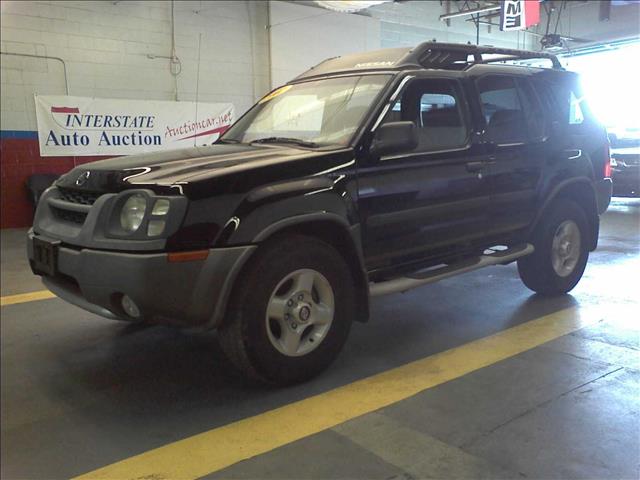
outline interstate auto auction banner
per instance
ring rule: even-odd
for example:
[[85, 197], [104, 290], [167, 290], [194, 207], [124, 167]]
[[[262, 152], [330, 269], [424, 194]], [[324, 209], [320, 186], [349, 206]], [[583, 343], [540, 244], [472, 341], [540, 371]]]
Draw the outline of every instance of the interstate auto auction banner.
[[234, 106], [230, 103], [206, 103], [112, 99], [66, 96], [36, 96], [35, 100], [40, 150], [40, 156], [70, 156], [123, 155], [212, 144], [235, 120]]

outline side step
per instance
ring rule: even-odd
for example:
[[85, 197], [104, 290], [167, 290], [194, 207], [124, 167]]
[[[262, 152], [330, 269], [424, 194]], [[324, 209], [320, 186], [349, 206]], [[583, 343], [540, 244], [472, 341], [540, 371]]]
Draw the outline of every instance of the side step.
[[404, 292], [423, 285], [436, 282], [441, 280], [488, 266], [509, 263], [519, 258], [533, 253], [534, 249], [533, 245], [529, 244], [524, 244], [500, 251], [495, 251], [495, 253], [487, 254], [454, 264], [439, 267], [416, 273], [409, 276], [398, 278], [382, 282], [371, 283], [369, 288], [370, 292], [370, 296], [379, 296], [393, 293]]

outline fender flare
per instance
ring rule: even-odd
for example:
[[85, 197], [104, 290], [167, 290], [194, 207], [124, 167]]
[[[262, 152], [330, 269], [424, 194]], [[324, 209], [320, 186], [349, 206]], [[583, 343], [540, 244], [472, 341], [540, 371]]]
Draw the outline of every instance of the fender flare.
[[253, 243], [257, 243], [265, 240], [272, 235], [285, 228], [308, 222], [323, 221], [330, 221], [338, 224], [348, 230], [350, 230], [351, 226], [347, 220], [338, 214], [324, 211], [321, 212], [309, 213], [294, 215], [280, 220], [268, 226], [256, 234], [253, 240]]
[[221, 288], [221, 294], [218, 302], [211, 317], [204, 327], [209, 328], [218, 328], [224, 320], [230, 296], [234, 287], [240, 276], [242, 271], [249, 263], [259, 248], [259, 244], [281, 231], [299, 225], [309, 225], [320, 222], [330, 222], [338, 226], [350, 239], [355, 254], [344, 258], [355, 277], [358, 300], [358, 321], [368, 321], [369, 311], [369, 301], [368, 276], [364, 266], [360, 236], [360, 224], [350, 225], [347, 219], [335, 213], [320, 211], [289, 216], [273, 223], [252, 236], [251, 245], [246, 250], [229, 269], [228, 275]]
[[590, 211], [585, 210], [591, 229], [590, 235], [589, 250], [593, 251], [597, 246], [599, 230], [599, 219], [597, 203], [597, 195], [592, 180], [585, 176], [581, 176], [564, 180], [559, 183], [550, 191], [535, 217], [528, 230], [529, 235], [535, 230], [546, 211], [563, 193], [574, 186], [580, 186], [580, 188], [586, 188], [589, 192], [589, 196], [591, 200]]

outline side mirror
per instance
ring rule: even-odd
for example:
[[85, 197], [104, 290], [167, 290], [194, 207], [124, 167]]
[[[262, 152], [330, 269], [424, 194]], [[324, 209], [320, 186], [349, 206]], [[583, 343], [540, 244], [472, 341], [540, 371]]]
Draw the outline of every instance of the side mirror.
[[400, 121], [396, 122], [390, 122], [379, 126], [376, 132], [371, 145], [370, 151], [371, 155], [380, 156], [392, 153], [398, 153], [413, 150], [418, 146], [418, 138], [417, 129], [415, 123], [410, 121]]

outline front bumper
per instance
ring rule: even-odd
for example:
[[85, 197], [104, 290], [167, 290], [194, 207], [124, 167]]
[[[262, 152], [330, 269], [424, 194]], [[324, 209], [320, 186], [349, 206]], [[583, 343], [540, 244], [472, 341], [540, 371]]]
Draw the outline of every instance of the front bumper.
[[[169, 262], [166, 253], [127, 253], [71, 247], [63, 244], [58, 248], [56, 274], [52, 276], [43, 276], [43, 282], [56, 295], [69, 302], [94, 313], [110, 318], [137, 320], [127, 316], [121, 306], [122, 295], [128, 295], [138, 306], [143, 321], [184, 326], [215, 327], [221, 322], [232, 286], [240, 270], [256, 246], [244, 246], [216, 249], [210, 249], [207, 259], [173, 263]], [[36, 234], [31, 230], [28, 235], [27, 249], [30, 262], [34, 262], [33, 239]]]

